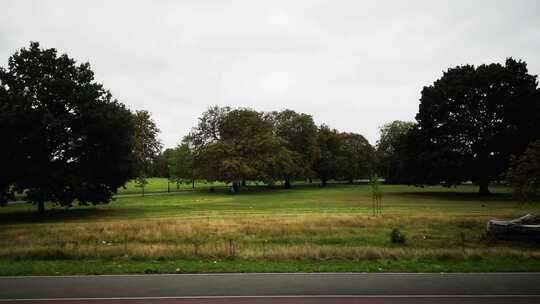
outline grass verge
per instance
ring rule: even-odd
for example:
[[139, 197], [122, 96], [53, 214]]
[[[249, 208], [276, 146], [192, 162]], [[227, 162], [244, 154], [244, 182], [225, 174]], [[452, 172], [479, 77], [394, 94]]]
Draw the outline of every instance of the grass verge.
[[540, 271], [540, 260], [519, 260], [504, 258], [499, 259], [465, 260], [435, 260], [431, 259], [423, 260], [406, 259], [402, 260], [346, 261], [312, 261], [308, 260], [294, 261], [249, 261], [227, 260], [181, 260], [165, 261], [151, 260], [143, 261], [121, 260], [89, 260], [84, 262], [69, 260], [55, 260], [51, 261], [37, 260], [30, 261], [10, 260], [0, 260], [0, 275], [5, 276], [38, 275], [76, 275], [135, 274], [182, 273], [245, 273], [282, 272], [305, 272], [309, 273], [324, 272], [475, 272], [523, 272]]

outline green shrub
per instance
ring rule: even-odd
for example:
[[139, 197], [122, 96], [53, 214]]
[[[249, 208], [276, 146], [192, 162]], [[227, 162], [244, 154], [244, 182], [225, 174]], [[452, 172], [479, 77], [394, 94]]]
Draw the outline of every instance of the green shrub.
[[530, 143], [526, 151], [521, 156], [512, 158], [510, 169], [509, 168], [508, 177], [515, 196], [522, 201], [529, 201], [536, 200], [540, 191], [540, 141], [535, 141]]
[[406, 241], [405, 235], [401, 233], [399, 229], [398, 228], [394, 228], [391, 233], [391, 242], [394, 244], [404, 244]]

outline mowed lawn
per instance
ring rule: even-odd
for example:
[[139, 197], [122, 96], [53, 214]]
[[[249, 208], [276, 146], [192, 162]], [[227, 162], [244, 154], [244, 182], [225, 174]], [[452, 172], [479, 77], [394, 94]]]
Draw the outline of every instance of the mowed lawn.
[[[520, 242], [497, 241], [485, 235], [486, 222], [491, 218], [508, 219], [530, 213], [540, 214], [539, 204], [520, 204], [513, 200], [507, 187], [491, 187], [495, 194], [489, 197], [479, 197], [474, 186], [420, 188], [404, 186], [383, 185], [383, 214], [373, 216], [370, 187], [366, 185], [333, 185], [323, 188], [313, 185], [301, 185], [289, 190], [252, 186], [237, 194], [230, 194], [221, 188], [213, 192], [195, 185], [201, 191], [181, 191], [165, 195], [119, 196], [107, 206], [62, 208], [49, 206], [44, 219], [36, 219], [34, 206], [18, 202], [0, 210], [0, 275], [31, 274], [162, 272], [265, 271], [540, 271], [540, 244]], [[390, 239], [390, 232], [397, 227], [407, 240], [404, 244], [393, 244]], [[162, 186], [167, 184], [163, 178], [150, 181]]]

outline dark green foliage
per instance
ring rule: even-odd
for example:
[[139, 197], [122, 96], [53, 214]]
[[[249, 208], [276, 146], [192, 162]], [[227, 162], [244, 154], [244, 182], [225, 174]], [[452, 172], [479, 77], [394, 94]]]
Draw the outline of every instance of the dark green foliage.
[[378, 170], [384, 178], [386, 183], [392, 183], [394, 184], [407, 182], [408, 176], [404, 169], [408, 160], [404, 156], [402, 147], [405, 143], [406, 137], [413, 127], [414, 129], [415, 123], [396, 120], [387, 124], [380, 128], [380, 138], [377, 143], [377, 156]]
[[298, 113], [291, 110], [284, 110], [280, 112], [272, 112], [267, 115], [274, 125], [274, 131], [277, 136], [284, 140], [284, 146], [290, 153], [292, 166], [283, 168], [285, 171], [273, 173], [275, 179], [282, 178], [285, 182], [285, 188], [290, 188], [291, 184], [291, 179], [308, 178], [314, 175], [312, 168], [313, 163], [317, 156], [318, 149], [317, 144], [317, 128], [311, 116], [303, 113]]
[[340, 135], [342, 139], [341, 146], [338, 158], [339, 163], [338, 166], [338, 178], [353, 183], [355, 179], [364, 178], [368, 178], [375, 169], [375, 150], [363, 135], [352, 133], [341, 133]]
[[401, 233], [401, 232], [398, 228], [394, 228], [391, 232], [390, 238], [392, 244], [404, 244], [406, 241], [405, 235]]
[[538, 194], [540, 193], [540, 141], [535, 141], [530, 143], [526, 151], [521, 155], [512, 159], [511, 166], [508, 173], [508, 177], [514, 193], [519, 200], [526, 201], [530, 201], [538, 198]]
[[152, 169], [157, 159], [162, 147], [161, 143], [157, 137], [160, 131], [151, 117], [150, 113], [147, 111], [141, 110], [143, 111], [137, 111], [133, 113], [134, 129], [133, 139], [134, 145], [133, 151], [137, 182], [144, 192], [144, 188], [147, 183], [145, 178], [152, 173]]
[[489, 194], [488, 183], [501, 178], [503, 172], [507, 170], [511, 155], [522, 153], [530, 141], [540, 138], [540, 95], [538, 90], [536, 77], [528, 74], [526, 63], [509, 58], [504, 65], [494, 64], [475, 66], [467, 65], [449, 69], [434, 84], [423, 88], [419, 112], [416, 117], [418, 124], [408, 137], [405, 152], [411, 165], [407, 171], [416, 184], [438, 184], [453, 185], [470, 179], [480, 185], [480, 194]]
[[150, 171], [152, 177], [163, 177], [170, 178], [169, 160], [173, 152], [173, 149], [169, 148], [168, 148], [163, 151], [157, 155], [157, 156], [152, 163]]
[[0, 199], [5, 200], [12, 190], [26, 190], [27, 199], [37, 203], [42, 213], [45, 200], [55, 202], [63, 206], [70, 205], [75, 199], [83, 204], [88, 203], [96, 204], [109, 202], [113, 193], [131, 177], [133, 172], [133, 120], [130, 112], [124, 105], [113, 99], [110, 93], [94, 80], [94, 74], [88, 63], [79, 64], [64, 54], [59, 56], [55, 49], [41, 49], [37, 42], [33, 42], [28, 49], [22, 49], [9, 58], [8, 67], [0, 69], [0, 136], [3, 142], [0, 154], [1, 169], [0, 182]]
[[314, 163], [314, 169], [317, 173], [321, 181], [321, 186], [326, 186], [327, 180], [338, 177], [340, 161], [342, 163], [339, 158], [343, 143], [343, 139], [338, 131], [334, 129], [330, 129], [327, 125], [322, 125], [319, 129], [317, 138], [318, 142], [319, 154]]
[[170, 178], [177, 183], [182, 183], [193, 182], [194, 177], [194, 173], [193, 152], [187, 140], [184, 140], [183, 142], [174, 149], [173, 149], [168, 157], [168, 161], [170, 170]]
[[277, 173], [290, 172], [294, 166], [292, 159], [291, 151], [285, 148], [284, 140], [274, 134], [272, 121], [261, 113], [250, 109], [234, 109], [214, 107], [205, 112], [199, 121], [199, 125], [189, 137], [193, 147], [195, 176], [211, 180], [217, 180], [231, 183], [237, 192], [243, 180], [260, 180], [268, 182], [272, 182]]
[[374, 169], [375, 159], [374, 149], [365, 138], [361, 135], [353, 133], [341, 133], [334, 129], [330, 129], [327, 125], [323, 125], [318, 129], [317, 137], [318, 153], [313, 165], [314, 170], [318, 175], [321, 181], [321, 185], [325, 186], [328, 180], [332, 179], [347, 181], [352, 184], [355, 179], [369, 177]]

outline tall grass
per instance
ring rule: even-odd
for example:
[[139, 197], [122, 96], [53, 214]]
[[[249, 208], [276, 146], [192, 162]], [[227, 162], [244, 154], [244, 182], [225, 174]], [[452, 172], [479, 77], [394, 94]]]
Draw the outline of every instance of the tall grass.
[[[492, 243], [483, 239], [483, 228], [486, 218], [481, 216], [456, 217], [438, 216], [413, 216], [405, 218], [398, 216], [376, 217], [353, 215], [337, 216], [305, 215], [294, 217], [269, 217], [216, 219], [208, 218], [176, 220], [144, 220], [137, 222], [114, 222], [31, 225], [15, 227], [0, 232], [0, 258], [21, 259], [107, 259], [115, 258], [136, 259], [212, 259], [279, 260], [365, 260], [388, 259], [447, 259], [451, 258], [476, 259], [502, 257], [540, 259], [540, 246], [511, 243]], [[399, 227], [408, 237], [407, 245], [392, 245], [388, 236], [394, 227]]]

